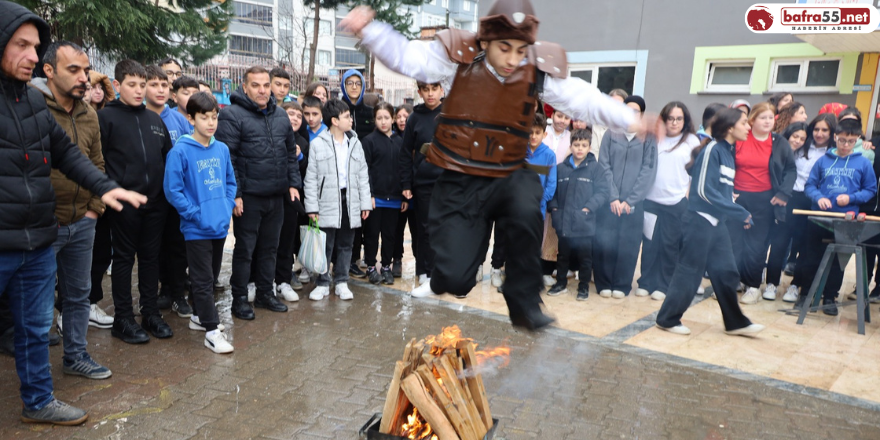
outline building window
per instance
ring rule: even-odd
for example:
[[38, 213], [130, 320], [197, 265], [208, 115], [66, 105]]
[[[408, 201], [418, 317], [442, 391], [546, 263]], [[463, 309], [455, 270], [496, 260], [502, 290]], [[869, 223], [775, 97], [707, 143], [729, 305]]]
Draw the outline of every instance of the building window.
[[234, 7], [234, 16], [236, 21], [244, 23], [255, 24], [263, 26], [272, 26], [273, 20], [273, 8], [270, 6], [242, 3], [237, 1], [233, 3]]
[[332, 54], [330, 51], [322, 50], [317, 50], [317, 63], [315, 64], [328, 66], [332, 65]]
[[364, 66], [366, 63], [366, 55], [354, 49], [346, 49], [336, 48], [336, 66], [342, 67], [355, 66]]
[[462, 7], [464, 11], [471, 11], [471, 2], [468, 0], [463, 0], [462, 3]]
[[449, 6], [449, 0], [442, 0], [442, 7], [444, 8], [448, 8]]
[[602, 93], [607, 93], [614, 89], [623, 89], [629, 94], [633, 93], [636, 66], [631, 64], [621, 65], [591, 65], [575, 64], [570, 66], [570, 75], [582, 79], [598, 88]]
[[230, 35], [229, 42], [229, 49], [231, 54], [250, 56], [255, 56], [269, 58], [273, 58], [273, 42], [272, 40], [239, 35]]
[[[319, 36], [332, 36], [332, 21], [320, 19], [319, 22]], [[312, 27], [314, 22], [312, 18]]]
[[754, 62], [752, 61], [730, 62], [710, 62], [708, 70], [705, 91], [740, 92], [749, 92]]
[[769, 90], [774, 91], [808, 90], [823, 91], [833, 91], [837, 89], [841, 63], [841, 59], [808, 59], [806, 60], [775, 60], [772, 66]]

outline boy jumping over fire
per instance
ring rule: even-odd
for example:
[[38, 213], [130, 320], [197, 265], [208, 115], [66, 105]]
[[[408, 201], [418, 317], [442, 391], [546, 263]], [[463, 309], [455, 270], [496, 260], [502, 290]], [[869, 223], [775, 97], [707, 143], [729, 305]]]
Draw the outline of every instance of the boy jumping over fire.
[[435, 186], [429, 210], [431, 245], [436, 254], [432, 279], [411, 292], [412, 297], [425, 297], [448, 292], [462, 298], [475, 286], [475, 274], [487, 254], [492, 222], [505, 224], [503, 239], [508, 243], [507, 278], [503, 291], [513, 325], [535, 330], [554, 322], [541, 311], [542, 272], [539, 259], [543, 224], [540, 208], [542, 191], [537, 172], [526, 164], [529, 137], [539, 99], [576, 119], [591, 121], [617, 131], [644, 132], [630, 109], [608, 97], [586, 82], [568, 76], [566, 53], [558, 44], [535, 41], [539, 23], [529, 0], [498, 0], [481, 20], [478, 34], [453, 28], [438, 33], [434, 41], [410, 41], [387, 24], [372, 20], [376, 14], [368, 7], [358, 6], [340, 23], [340, 27], [359, 36], [363, 46], [391, 69], [425, 83], [440, 83], [448, 92], [433, 140], [427, 150], [428, 161], [444, 169]]

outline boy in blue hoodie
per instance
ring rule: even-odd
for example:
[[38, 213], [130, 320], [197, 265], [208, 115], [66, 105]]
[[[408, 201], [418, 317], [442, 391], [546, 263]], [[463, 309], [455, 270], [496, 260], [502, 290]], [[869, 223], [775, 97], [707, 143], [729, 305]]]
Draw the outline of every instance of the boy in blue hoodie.
[[180, 229], [186, 241], [186, 251], [191, 281], [191, 294], [195, 307], [195, 313], [190, 317], [189, 328], [195, 330], [206, 331], [205, 346], [217, 353], [229, 353], [234, 350], [222, 330], [213, 297], [214, 274], [222, 261], [223, 249], [235, 204], [236, 184], [228, 147], [223, 143], [214, 139], [219, 108], [212, 95], [204, 92], [199, 92], [191, 96], [187, 104], [187, 118], [194, 126], [194, 134], [183, 136], [167, 156], [164, 191], [169, 203], [180, 213]]
[[[816, 162], [805, 185], [804, 193], [812, 200], [812, 209], [836, 212], [859, 212], [859, 205], [869, 201], [877, 191], [877, 181], [871, 162], [860, 153], [852, 151], [862, 132], [861, 125], [854, 120], [849, 119], [838, 122], [835, 136], [836, 150], [830, 147], [825, 155]], [[804, 236], [807, 240], [803, 265], [799, 261], [795, 270], [800, 272], [803, 283], [796, 308], [802, 304], [812, 285], [813, 277], [817, 270], [827, 245], [824, 240], [833, 238], [833, 233], [811, 222]], [[838, 314], [836, 298], [843, 279], [843, 271], [837, 258], [832, 258], [832, 264], [823, 294], [823, 312], [827, 315], [834, 316]]]

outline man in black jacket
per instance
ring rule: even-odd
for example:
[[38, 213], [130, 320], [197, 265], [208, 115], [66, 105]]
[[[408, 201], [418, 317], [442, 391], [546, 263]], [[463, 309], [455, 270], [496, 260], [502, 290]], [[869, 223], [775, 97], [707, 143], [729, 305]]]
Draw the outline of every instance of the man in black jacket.
[[0, 294], [8, 298], [13, 316], [16, 366], [21, 383], [20, 393], [23, 403], [21, 421], [73, 425], [83, 423], [89, 417], [85, 411], [70, 406], [54, 398], [48, 351], [48, 334], [53, 318], [54, 290], [56, 263], [52, 245], [57, 237], [57, 223], [54, 216], [55, 199], [50, 180], [50, 169], [57, 168], [70, 179], [100, 197], [108, 207], [118, 211], [124, 202], [137, 206], [147, 201], [143, 195], [124, 190], [100, 172], [67, 136], [51, 115], [40, 92], [27, 86], [37, 62], [41, 59], [50, 40], [49, 25], [22, 6], [0, 0], [0, 49], [2, 56], [0, 82], [3, 104], [0, 109], [0, 203], [4, 208], [0, 221]]
[[418, 236], [413, 238], [417, 241], [418, 256], [416, 254], [416, 273], [419, 278], [419, 285], [430, 281], [434, 257], [434, 252], [429, 243], [428, 226], [428, 209], [434, 185], [443, 169], [428, 162], [421, 150], [423, 145], [432, 142], [437, 124], [437, 119], [441, 111], [443, 88], [439, 83], [429, 84], [419, 82], [418, 93], [425, 103], [415, 106], [408, 120], [404, 131], [399, 162], [399, 169], [403, 194], [407, 200], [415, 199], [415, 205], [418, 224]]
[[234, 218], [233, 231], [236, 241], [230, 282], [233, 296], [232, 316], [247, 320], [254, 320], [254, 312], [247, 300], [247, 286], [250, 275], [252, 258], [256, 260], [259, 270], [255, 277], [256, 291], [254, 306], [285, 313], [288, 307], [277, 300], [272, 287], [283, 214], [284, 197], [299, 201], [298, 188], [302, 186], [297, 157], [295, 136], [286, 113], [278, 108], [271, 96], [269, 71], [255, 65], [245, 72], [243, 85], [230, 96], [232, 104], [221, 112], [215, 137], [229, 146], [237, 184], [236, 206], [233, 211]]

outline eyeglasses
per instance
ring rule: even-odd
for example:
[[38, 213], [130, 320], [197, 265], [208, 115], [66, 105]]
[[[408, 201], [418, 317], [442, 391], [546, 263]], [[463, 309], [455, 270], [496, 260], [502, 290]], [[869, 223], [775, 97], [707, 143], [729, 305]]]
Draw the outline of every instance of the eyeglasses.
[[842, 146], [853, 146], [857, 143], [858, 139], [858, 138], [853, 139], [849, 139], [849, 140], [838, 137], [836, 140], [837, 145]]
[[362, 82], [348, 81], [344, 84], [348, 87], [357, 87], [359, 88], [363, 86]]
[[168, 77], [181, 77], [182, 75], [182, 71], [178, 71], [166, 70], [165, 73]]
[[666, 122], [677, 123], [681, 123], [684, 121], [684, 117], [668, 117], [666, 120]]

